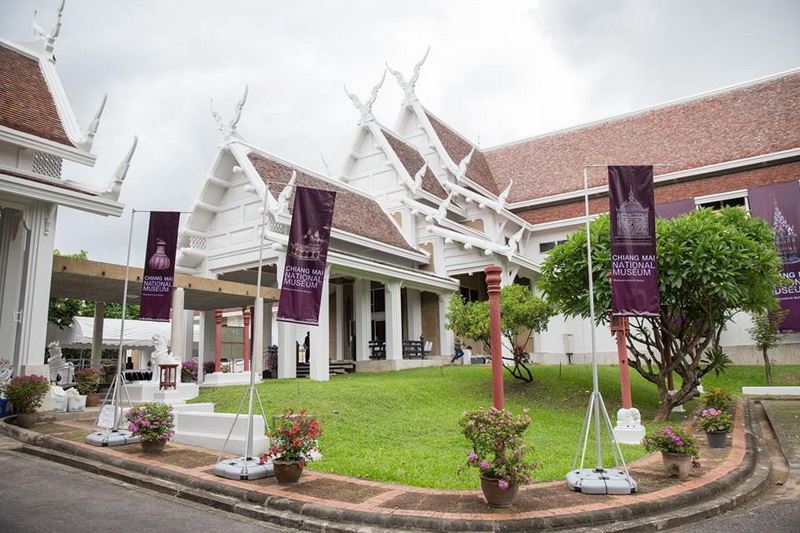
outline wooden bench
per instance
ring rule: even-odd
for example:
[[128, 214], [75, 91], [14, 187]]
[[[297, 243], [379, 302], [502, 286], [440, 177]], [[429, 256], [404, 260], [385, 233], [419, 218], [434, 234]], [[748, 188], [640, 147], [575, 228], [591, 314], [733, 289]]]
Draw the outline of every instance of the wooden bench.
[[425, 345], [424, 341], [418, 340], [407, 340], [402, 342], [403, 359], [425, 359], [426, 355], [424, 349]]
[[385, 341], [369, 341], [370, 354], [369, 358], [373, 360], [386, 360], [386, 345]]

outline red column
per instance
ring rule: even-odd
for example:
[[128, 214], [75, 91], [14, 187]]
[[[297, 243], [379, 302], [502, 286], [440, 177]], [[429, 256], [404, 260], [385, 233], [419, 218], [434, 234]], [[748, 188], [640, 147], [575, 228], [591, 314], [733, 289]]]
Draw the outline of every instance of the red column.
[[221, 372], [221, 363], [222, 341], [222, 310], [215, 310], [215, 320], [216, 324], [215, 339], [215, 372]]
[[243, 336], [244, 346], [244, 369], [246, 372], [250, 370], [250, 334], [251, 312], [250, 308], [246, 308], [243, 312], [244, 326]]
[[495, 266], [485, 267], [487, 290], [489, 298], [490, 326], [491, 355], [492, 375], [492, 394], [493, 406], [497, 409], [504, 409], [503, 367], [502, 364], [502, 347], [500, 307], [500, 285], [502, 268]]
[[632, 409], [632, 402], [630, 384], [628, 359], [626, 341], [629, 327], [628, 318], [623, 316], [612, 316], [611, 325], [612, 333], [616, 332], [616, 338], [620, 380], [622, 403], [623, 409]]

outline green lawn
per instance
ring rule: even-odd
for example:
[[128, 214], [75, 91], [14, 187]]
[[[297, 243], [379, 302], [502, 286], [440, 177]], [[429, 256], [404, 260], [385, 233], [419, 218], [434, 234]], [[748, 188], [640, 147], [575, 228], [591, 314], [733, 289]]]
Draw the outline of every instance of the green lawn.
[[[491, 406], [491, 371], [489, 366], [449, 366], [376, 374], [354, 374], [333, 377], [325, 384], [304, 379], [264, 381], [258, 387], [267, 417], [277, 414], [285, 407], [305, 408], [319, 416], [324, 432], [320, 442], [324, 460], [309, 465], [311, 469], [415, 486], [451, 489], [478, 488], [477, 477], [474, 471], [458, 475], [457, 470], [470, 451], [467, 440], [459, 432], [458, 420], [462, 411]], [[505, 375], [506, 408], [516, 413], [528, 408], [534, 422], [525, 436], [541, 465], [535, 477], [537, 481], [560, 479], [572, 468], [579, 437], [590, 395], [592, 379], [590, 366], [533, 366], [534, 382], [527, 384]], [[735, 394], [740, 393], [741, 385], [764, 385], [763, 369], [759, 367], [733, 367], [717, 378], [713, 374], [702, 379], [706, 387], [722, 386]], [[236, 412], [246, 387], [221, 387], [203, 390], [196, 402], [215, 402], [217, 412]], [[634, 403], [645, 421], [652, 419], [658, 401], [656, 388], [632, 371], [632, 391]], [[613, 424], [620, 404], [617, 366], [599, 367], [600, 389]], [[779, 366], [772, 369], [776, 385], [800, 384], [800, 366]], [[623, 446], [626, 460], [636, 459], [645, 453], [640, 446]], [[608, 437], [603, 436], [605, 466], [612, 464]], [[594, 467], [593, 441], [591, 440], [585, 466]]]

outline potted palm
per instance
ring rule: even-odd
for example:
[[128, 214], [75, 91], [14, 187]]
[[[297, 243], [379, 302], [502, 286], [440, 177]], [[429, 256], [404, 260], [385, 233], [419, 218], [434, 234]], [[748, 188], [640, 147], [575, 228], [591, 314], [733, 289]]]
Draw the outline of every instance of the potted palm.
[[729, 415], [723, 411], [712, 407], [702, 410], [700, 416], [700, 425], [705, 432], [708, 440], [709, 446], [713, 448], [725, 448], [727, 434], [730, 430], [732, 426], [731, 420]]
[[525, 413], [515, 416], [509, 412], [492, 407], [488, 410], [481, 409], [471, 412], [464, 412], [460, 420], [460, 425], [465, 436], [472, 444], [472, 451], [467, 458], [467, 467], [478, 467], [482, 491], [488, 504], [493, 507], [509, 507], [513, 504], [520, 484], [532, 484], [531, 474], [538, 466], [526, 456], [529, 450], [523, 441], [523, 436], [531, 422], [531, 418]]
[[77, 388], [79, 393], [86, 396], [86, 406], [91, 407], [99, 405], [100, 398], [98, 393], [100, 385], [103, 379], [103, 375], [100, 371], [89, 368], [78, 370], [75, 374], [75, 379], [77, 384]]
[[134, 435], [139, 437], [143, 453], [157, 453], [162, 452], [167, 442], [174, 436], [174, 416], [172, 406], [167, 404], [151, 402], [130, 409], [125, 416], [128, 423], [128, 428]]
[[643, 445], [648, 452], [661, 451], [665, 471], [669, 475], [683, 480], [689, 477], [692, 467], [699, 468], [699, 452], [694, 439], [682, 426], [668, 426], [658, 428], [643, 440]]
[[40, 408], [49, 389], [49, 382], [46, 377], [38, 375], [29, 375], [27, 376], [19, 376], [12, 379], [2, 390], [6, 398], [14, 407], [17, 413], [16, 420], [17, 425], [24, 428], [29, 428], [33, 427], [38, 419], [37, 411]]
[[312, 451], [317, 449], [318, 445], [317, 439], [322, 435], [322, 430], [315, 415], [310, 414], [304, 409], [296, 413], [293, 409], [287, 409], [283, 415], [276, 418], [273, 424], [273, 431], [269, 434], [271, 441], [271, 446], [269, 451], [261, 457], [262, 464], [271, 458], [276, 478], [279, 483], [296, 483], [301, 476], [306, 461], [310, 460]]

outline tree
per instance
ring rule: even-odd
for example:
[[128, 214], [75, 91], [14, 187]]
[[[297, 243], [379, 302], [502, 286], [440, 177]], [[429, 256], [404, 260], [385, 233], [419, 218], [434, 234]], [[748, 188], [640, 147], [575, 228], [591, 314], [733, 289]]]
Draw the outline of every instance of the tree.
[[768, 350], [776, 346], [780, 340], [785, 336], [779, 332], [780, 325], [788, 313], [786, 310], [772, 312], [762, 312], [750, 314], [755, 326], [747, 330], [751, 336], [757, 347], [761, 349], [765, 367], [765, 373], [768, 386], [773, 386], [773, 381], [771, 371], [771, 364], [768, 355]]
[[[774, 290], [786, 283], [782, 275], [782, 264], [774, 249], [772, 231], [763, 219], [751, 217], [738, 208], [724, 208], [719, 211], [700, 209], [670, 220], [657, 219], [657, 262], [661, 311], [659, 317], [631, 317], [627, 342], [630, 366], [658, 387], [661, 400], [656, 416], [657, 421], [666, 420], [673, 407], [683, 404], [698, 395], [697, 386], [701, 377], [719, 366], [720, 358], [703, 359], [702, 354], [709, 345], [716, 346], [727, 322], [738, 312], [759, 312], [778, 308]], [[585, 229], [571, 235], [565, 243], [554, 248], [543, 265], [539, 287], [560, 312], [570, 316], [589, 317], [589, 302]], [[611, 265], [609, 216], [604, 214], [591, 224], [595, 309], [610, 309], [611, 291], [607, 276]], [[674, 371], [684, 380], [681, 387], [673, 396], [668, 393], [667, 375]], [[610, 317], [601, 311], [595, 317], [599, 324], [606, 324]], [[664, 356], [665, 345], [673, 357], [668, 364]]]
[[[512, 284], [502, 288], [500, 297], [501, 317], [501, 330], [503, 338], [508, 342], [507, 347], [513, 356], [504, 360], [513, 361], [513, 365], [509, 365], [504, 362], [503, 366], [516, 378], [528, 382], [532, 382], [532, 374], [526, 365], [524, 348], [534, 332], [539, 332], [545, 329], [554, 310], [550, 304], [532, 294], [529, 289], [521, 285]], [[487, 350], [491, 351], [489, 315], [489, 301], [471, 302], [464, 302], [460, 294], [456, 293], [451, 297], [447, 315], [447, 328], [453, 330], [457, 335], [472, 339], [483, 343]]]

